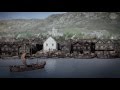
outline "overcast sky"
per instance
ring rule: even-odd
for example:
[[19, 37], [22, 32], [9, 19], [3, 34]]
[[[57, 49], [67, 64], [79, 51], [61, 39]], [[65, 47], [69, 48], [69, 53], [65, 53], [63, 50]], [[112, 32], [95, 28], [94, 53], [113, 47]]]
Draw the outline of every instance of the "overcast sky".
[[49, 15], [56, 14], [60, 14], [65, 12], [0, 12], [0, 19], [4, 19], [2, 20], [7, 19], [43, 19], [49, 16]]

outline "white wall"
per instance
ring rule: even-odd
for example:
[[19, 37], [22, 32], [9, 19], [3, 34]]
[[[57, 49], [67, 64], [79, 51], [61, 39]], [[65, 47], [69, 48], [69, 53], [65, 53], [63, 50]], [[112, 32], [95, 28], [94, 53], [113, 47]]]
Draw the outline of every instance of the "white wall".
[[[55, 40], [52, 38], [50, 37], [44, 42], [43, 47], [44, 52], [45, 51], [49, 51], [49, 49], [52, 51], [57, 49], [57, 44]], [[46, 45], [47, 44], [49, 45]], [[52, 44], [53, 44], [53, 45], [52, 46]]]

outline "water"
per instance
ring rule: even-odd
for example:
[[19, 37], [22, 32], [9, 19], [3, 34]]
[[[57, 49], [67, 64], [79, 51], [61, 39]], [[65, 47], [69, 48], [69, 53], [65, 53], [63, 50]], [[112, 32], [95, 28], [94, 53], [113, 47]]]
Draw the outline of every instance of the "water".
[[36, 63], [37, 61], [38, 60], [38, 62], [45, 61], [46, 61], [46, 65], [44, 69], [30, 71], [22, 72], [14, 72], [14, 73], [9, 71], [9, 65], [22, 65], [22, 63], [20, 59], [10, 59], [0, 60], [0, 78], [120, 78], [120, 60], [118, 59], [71, 59], [64, 59], [60, 58], [62, 59], [34, 59], [27, 60], [28, 65], [29, 64], [32, 63]]

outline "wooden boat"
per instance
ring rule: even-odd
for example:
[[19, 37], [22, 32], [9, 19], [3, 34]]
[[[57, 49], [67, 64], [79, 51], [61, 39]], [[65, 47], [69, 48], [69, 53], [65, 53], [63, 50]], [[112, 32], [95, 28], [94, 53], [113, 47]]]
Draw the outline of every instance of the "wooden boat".
[[21, 57], [22, 61], [22, 63], [25, 65], [21, 65], [15, 66], [17, 65], [13, 66], [9, 66], [10, 72], [21, 72], [35, 70], [40, 69], [45, 68], [43, 67], [47, 64], [46, 63], [45, 61], [40, 63], [36, 62], [38, 63], [34, 64], [27, 65], [26, 58], [25, 59], [26, 53], [23, 53]]
[[44, 68], [44, 67], [46, 64], [46, 62], [40, 62], [42, 63], [28, 65], [27, 66], [23, 65], [21, 65], [9, 66], [10, 72], [21, 72], [35, 70], [40, 69]]

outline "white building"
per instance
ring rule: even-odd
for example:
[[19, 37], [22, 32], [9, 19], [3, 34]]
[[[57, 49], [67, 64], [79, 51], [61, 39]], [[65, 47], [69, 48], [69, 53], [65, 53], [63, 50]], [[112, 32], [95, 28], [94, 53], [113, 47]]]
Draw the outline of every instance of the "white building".
[[52, 31], [48, 31], [48, 34], [54, 36], [63, 36], [63, 33], [58, 32], [58, 29], [55, 29], [53, 26]]
[[57, 50], [57, 42], [51, 37], [50, 37], [44, 42], [43, 46], [43, 50], [46, 51], [50, 51]]

